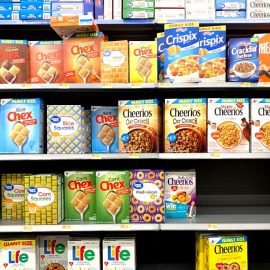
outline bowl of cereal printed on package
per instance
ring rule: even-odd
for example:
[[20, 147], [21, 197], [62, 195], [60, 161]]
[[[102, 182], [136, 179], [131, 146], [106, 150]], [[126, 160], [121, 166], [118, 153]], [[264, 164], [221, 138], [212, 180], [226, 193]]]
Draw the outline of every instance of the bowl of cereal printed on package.
[[238, 77], [242, 79], [246, 79], [250, 77], [255, 73], [256, 69], [256, 65], [254, 63], [247, 61], [237, 62], [233, 67], [233, 71]]

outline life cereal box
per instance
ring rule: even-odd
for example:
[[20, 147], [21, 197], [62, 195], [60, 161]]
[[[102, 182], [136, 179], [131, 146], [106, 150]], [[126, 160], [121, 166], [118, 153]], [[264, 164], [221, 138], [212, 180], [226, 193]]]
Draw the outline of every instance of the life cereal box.
[[100, 247], [100, 239], [91, 238], [87, 239], [75, 238], [71, 238], [68, 242], [68, 266], [67, 270], [81, 270], [85, 269], [94, 270], [100, 270], [100, 264], [101, 266], [100, 260], [101, 260], [100, 256], [101, 252]]
[[117, 269], [130, 270], [136, 270], [136, 253], [135, 238], [105, 238], [103, 241], [103, 252], [102, 269], [105, 270], [113, 270]]
[[63, 181], [62, 176], [53, 174], [47, 175], [33, 175], [24, 177], [25, 185], [25, 224], [40, 224], [44, 225], [53, 224], [57, 224], [62, 221], [63, 198], [62, 183]]
[[31, 99], [1, 99], [0, 110], [1, 135], [0, 148], [0, 153], [18, 153], [22, 154], [31, 153], [43, 153], [43, 146], [44, 110], [44, 103], [41, 99], [37, 98]]
[[251, 99], [251, 152], [270, 152], [270, 99]]
[[148, 100], [123, 100], [118, 102], [119, 108], [119, 152], [135, 153], [152, 153], [159, 152], [161, 139], [161, 130], [162, 126], [161, 117], [161, 108], [157, 99], [150, 99]]
[[91, 109], [92, 118], [91, 116], [92, 136], [92, 153], [118, 153], [119, 148], [118, 143], [118, 107], [108, 107], [92, 106]]
[[92, 171], [67, 171], [63, 174], [65, 175], [64, 186], [65, 201], [64, 205], [65, 209], [65, 220], [72, 221], [77, 220], [96, 221], [96, 173]]
[[210, 26], [208, 27], [199, 27], [200, 35], [200, 47], [199, 52], [200, 58], [199, 63], [200, 61], [200, 80], [205, 81], [226, 82], [226, 26]]
[[2, 260], [4, 267], [3, 269], [1, 265], [1, 269], [10, 270], [15, 270], [19, 269], [28, 270], [34, 270], [38, 269], [38, 264], [37, 260], [38, 256], [37, 257], [38, 252], [37, 248], [38, 244], [38, 241], [33, 239], [22, 239], [18, 240], [2, 240]]
[[259, 38], [235, 38], [229, 40], [228, 47], [228, 67], [227, 76], [229, 82], [258, 82], [259, 78]]
[[248, 270], [248, 259], [247, 240], [247, 236], [238, 236], [210, 236], [206, 238], [205, 252], [204, 256], [205, 256], [205, 269], [214, 270], [232, 269], [241, 270]]
[[165, 57], [164, 52], [164, 32], [157, 34], [157, 51], [158, 69], [158, 81], [160, 82], [164, 82], [165, 77], [164, 70], [164, 61]]
[[191, 170], [190, 171], [168, 172], [165, 173], [165, 203], [164, 201], [165, 207], [165, 219], [184, 218], [190, 218], [196, 216], [196, 175], [195, 171]]
[[83, 33], [75, 34], [70, 38], [64, 40], [64, 53], [63, 53], [65, 61], [64, 62], [64, 81], [68, 83], [100, 83], [100, 60], [101, 62], [100, 53], [100, 46], [103, 39], [103, 35], [100, 31], [96, 33]]
[[157, 45], [156, 41], [129, 41], [129, 65], [130, 83], [157, 83]]
[[53, 235], [51, 236], [40, 236], [40, 245], [39, 264], [40, 270], [59, 269], [67, 269], [68, 265], [68, 259], [67, 261], [68, 251], [68, 241], [69, 237], [67, 236], [61, 236]]
[[46, 84], [55, 83], [62, 83], [63, 81], [63, 41], [29, 41], [28, 44], [29, 48], [30, 68], [30, 83], [48, 83]]
[[131, 223], [164, 223], [164, 171], [160, 170], [130, 170], [130, 184], [132, 193], [131, 197], [130, 208], [131, 208], [130, 213]]
[[97, 189], [96, 198], [96, 203], [97, 207], [96, 211], [97, 223], [113, 224], [120, 223], [129, 223], [130, 219], [130, 195], [129, 172], [127, 171], [96, 171], [96, 185]]
[[240, 152], [242, 153], [249, 152], [250, 129], [249, 122], [249, 99], [245, 98], [209, 98], [208, 103], [208, 152]]
[[164, 140], [165, 152], [206, 152], [206, 116], [207, 112], [206, 105], [206, 99], [202, 98], [197, 98], [195, 99], [165, 99], [165, 108], [164, 115], [165, 127]]
[[165, 24], [165, 60], [164, 65], [165, 77], [165, 81], [173, 83], [182, 82], [195, 82], [199, 80], [199, 22], [187, 22], [185, 23], [169, 24]]

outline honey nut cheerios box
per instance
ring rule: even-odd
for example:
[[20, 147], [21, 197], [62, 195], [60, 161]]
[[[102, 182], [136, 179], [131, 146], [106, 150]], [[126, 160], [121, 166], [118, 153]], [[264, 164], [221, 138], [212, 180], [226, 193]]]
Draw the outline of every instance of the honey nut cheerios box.
[[119, 152], [136, 153], [152, 153], [159, 152], [161, 140], [161, 133], [162, 123], [161, 108], [157, 99], [150, 99], [148, 100], [124, 100], [118, 101], [119, 109]]
[[185, 82], [194, 82], [199, 81], [199, 22], [184, 22], [186, 23], [165, 24], [165, 58], [164, 63], [165, 81], [170, 83]]
[[139, 170], [130, 170], [130, 184], [131, 188], [130, 209], [130, 217], [131, 223], [164, 223], [164, 170], [150, 170], [143, 169]]
[[200, 27], [199, 29], [200, 33], [200, 47], [199, 51], [200, 59], [199, 57], [200, 67], [199, 75], [201, 81], [205, 81], [226, 82], [226, 25], [222, 26], [218, 26]]
[[158, 82], [164, 82], [165, 77], [164, 70], [164, 63], [165, 57], [164, 50], [165, 44], [164, 32], [160, 33], [158, 33], [157, 36], [156, 40], [157, 42], [157, 52], [158, 70]]
[[206, 152], [206, 126], [207, 106], [207, 102], [205, 98], [197, 98], [193, 99], [165, 99], [164, 118], [164, 144], [165, 152]]
[[249, 98], [208, 98], [208, 118], [207, 122], [208, 128], [208, 152], [212, 153], [215, 152], [234, 152], [247, 153], [249, 152], [250, 130], [249, 118], [250, 113], [249, 104]]

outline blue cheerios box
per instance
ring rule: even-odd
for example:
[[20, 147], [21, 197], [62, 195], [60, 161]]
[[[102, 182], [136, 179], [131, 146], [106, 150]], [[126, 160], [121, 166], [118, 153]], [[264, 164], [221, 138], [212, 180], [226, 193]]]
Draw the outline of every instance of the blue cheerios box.
[[164, 64], [165, 80], [167, 82], [175, 83], [180, 82], [195, 82], [199, 80], [199, 22], [185, 22], [187, 23], [165, 24], [165, 60]]
[[226, 82], [226, 25], [223, 26], [218, 26], [200, 27], [200, 47], [199, 52], [200, 58], [199, 63], [200, 61], [200, 80], [205, 81]]
[[22, 154], [31, 153], [43, 153], [43, 147], [44, 141], [43, 137], [44, 119], [44, 104], [42, 100], [38, 98], [31, 99], [1, 99], [0, 108], [0, 132], [1, 136], [0, 147], [0, 153], [18, 153]]
[[233, 39], [230, 39], [228, 45], [228, 69], [227, 74], [229, 82], [258, 82], [259, 76], [259, 47], [258, 38], [237, 38]]
[[157, 53], [158, 61], [158, 81], [160, 82], [164, 82], [164, 32], [157, 34], [157, 43], [158, 55]]
[[109, 107], [91, 106], [91, 118], [92, 140], [92, 153], [118, 153], [119, 148], [118, 145], [118, 107]]

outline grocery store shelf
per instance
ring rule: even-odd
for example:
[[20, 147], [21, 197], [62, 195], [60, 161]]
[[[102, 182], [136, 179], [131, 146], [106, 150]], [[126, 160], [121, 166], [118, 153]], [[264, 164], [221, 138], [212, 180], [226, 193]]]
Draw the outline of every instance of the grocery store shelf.
[[159, 159], [174, 159], [185, 160], [190, 159], [194, 160], [199, 159], [270, 159], [270, 153], [160, 153], [159, 155]]
[[0, 20], [0, 25], [48, 25], [50, 24], [50, 20], [13, 20], [15, 21], [11, 20]]

